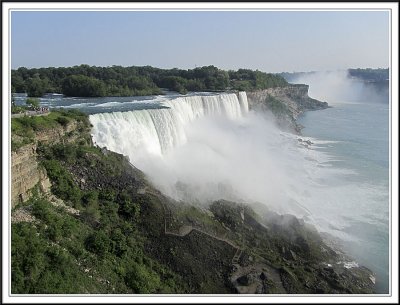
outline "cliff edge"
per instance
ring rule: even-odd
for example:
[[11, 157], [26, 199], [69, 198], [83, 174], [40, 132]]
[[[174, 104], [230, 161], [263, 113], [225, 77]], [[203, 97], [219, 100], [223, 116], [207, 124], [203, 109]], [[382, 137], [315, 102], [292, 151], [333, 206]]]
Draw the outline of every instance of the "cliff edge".
[[[25, 135], [33, 131], [32, 144], [14, 145], [15, 153], [22, 161], [28, 153], [25, 163], [44, 170], [51, 183], [50, 195], [37, 192], [17, 204], [12, 213], [12, 293], [43, 293], [111, 293], [115, 294], [184, 293], [228, 294], [232, 293], [291, 294], [373, 293], [375, 278], [370, 270], [350, 264], [350, 260], [326, 245], [314, 228], [291, 215], [279, 215], [262, 206], [219, 200], [206, 207], [176, 201], [164, 195], [149, 183], [142, 172], [130, 164], [125, 156], [92, 145], [87, 116], [60, 112], [49, 115], [46, 119], [32, 118], [15, 119], [12, 131], [22, 137], [20, 144], [28, 141], [18, 123], [23, 123]], [[45, 129], [47, 135], [54, 133], [53, 137], [40, 137]], [[60, 133], [53, 131], [58, 128]]]
[[309, 86], [302, 84], [287, 85], [289, 86], [271, 88], [260, 90], [246, 92], [248, 98], [249, 108], [258, 111], [270, 111], [276, 118], [279, 126], [285, 129], [288, 129], [299, 134], [301, 132], [302, 126], [296, 122], [297, 118], [305, 111], [325, 109], [329, 107], [327, 102], [323, 102], [312, 98], [308, 95]]
[[[85, 132], [89, 132], [89, 127], [87, 123], [82, 120], [76, 120], [71, 113], [59, 113], [53, 112], [46, 118], [39, 116], [24, 116], [12, 119], [12, 123], [11, 144], [12, 148], [11, 155], [11, 205], [13, 209], [17, 204], [22, 203], [31, 198], [36, 187], [43, 193], [49, 193], [51, 185], [45, 169], [39, 165], [38, 158], [38, 147], [50, 144], [75, 142]], [[86, 142], [88, 137], [86, 134]]]

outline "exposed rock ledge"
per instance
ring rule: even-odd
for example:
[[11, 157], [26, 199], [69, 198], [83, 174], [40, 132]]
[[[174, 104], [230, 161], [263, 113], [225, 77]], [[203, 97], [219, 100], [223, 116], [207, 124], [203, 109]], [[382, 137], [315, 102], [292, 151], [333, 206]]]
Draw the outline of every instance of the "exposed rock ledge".
[[11, 153], [11, 205], [13, 209], [19, 202], [25, 202], [32, 196], [32, 192], [35, 186], [39, 186], [40, 191], [45, 193], [49, 191], [51, 184], [44, 169], [39, 167], [37, 160], [37, 152], [36, 154], [37, 145], [33, 143], [22, 147], [18, 150]]
[[[44, 193], [48, 193], [50, 189], [51, 185], [44, 168], [40, 167], [37, 158], [37, 149], [38, 143], [57, 143], [74, 142], [80, 135], [81, 131], [79, 131], [80, 125], [74, 121], [66, 125], [55, 128], [42, 131], [36, 132], [34, 142], [23, 146], [16, 150], [11, 152], [11, 207], [14, 208], [18, 203], [27, 201], [31, 197], [35, 186], [38, 186], [40, 191]], [[18, 136], [13, 134], [12, 138], [18, 141]]]
[[308, 96], [309, 85], [295, 84], [293, 85], [289, 85], [285, 87], [279, 87], [247, 92], [247, 95], [249, 104], [249, 108], [259, 111], [270, 111], [275, 115], [280, 126], [295, 131], [296, 133], [300, 133], [302, 126], [297, 123], [296, 121], [299, 115], [306, 111], [323, 109], [328, 108], [328, 103], [319, 101]]

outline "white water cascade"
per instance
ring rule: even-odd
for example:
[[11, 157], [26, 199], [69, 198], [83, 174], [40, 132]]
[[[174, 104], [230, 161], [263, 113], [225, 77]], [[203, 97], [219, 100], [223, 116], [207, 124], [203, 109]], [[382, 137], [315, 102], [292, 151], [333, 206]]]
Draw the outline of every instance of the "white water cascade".
[[187, 138], [185, 128], [189, 123], [194, 121], [199, 118], [204, 117], [221, 116], [230, 119], [235, 120], [245, 115], [248, 111], [248, 107], [247, 96], [245, 92], [239, 92], [239, 94], [223, 94], [207, 96], [197, 96], [181, 97], [163, 102], [163, 106], [169, 108], [136, 110], [137, 111], [104, 113], [94, 114], [89, 116], [90, 121], [93, 126], [92, 135], [95, 144], [101, 147], [106, 147], [111, 150], [128, 156], [133, 164], [139, 158], [146, 154], [152, 154], [161, 156], [173, 148], [186, 142]]
[[[358, 199], [360, 194], [343, 182], [355, 173], [347, 169], [331, 167], [330, 162], [336, 162], [336, 158], [313, 148], [321, 144], [317, 139], [310, 139], [314, 144], [307, 148], [299, 142], [296, 135], [280, 131], [270, 117], [248, 110], [247, 97], [245, 92], [238, 94], [181, 97], [167, 101], [163, 104], [169, 108], [95, 114], [89, 116], [93, 128], [92, 132], [93, 140], [97, 145], [128, 156], [132, 164], [144, 172], [152, 183], [161, 191], [172, 198], [186, 202], [206, 204], [221, 198], [238, 202], [261, 202], [280, 214], [289, 213], [306, 219], [326, 231], [332, 231], [344, 238], [341, 230], [346, 224], [339, 213], [335, 212], [335, 207], [344, 202]], [[322, 202], [326, 203], [323, 210], [319, 209]]]
[[[384, 205], [379, 206], [373, 203], [386, 202], [387, 190], [362, 180], [356, 180], [360, 175], [356, 168], [345, 166], [347, 146], [352, 143], [323, 137], [315, 138], [294, 135], [280, 130], [271, 114], [249, 111], [246, 93], [226, 94], [181, 97], [163, 102], [166, 108], [95, 114], [90, 115], [93, 139], [97, 145], [127, 155], [134, 166], [143, 171], [156, 188], [169, 197], [181, 202], [206, 205], [220, 198], [250, 204], [255, 202], [264, 204], [271, 210], [281, 214], [290, 213], [316, 226], [319, 231], [328, 233], [344, 243], [356, 248], [354, 252], [371, 251], [368, 256], [372, 266], [387, 266], [385, 259], [377, 260], [376, 252], [383, 257], [385, 253], [376, 249], [387, 245], [386, 234], [385, 219], [387, 211]], [[336, 127], [331, 118], [327, 123], [333, 131]], [[370, 248], [371, 235], [378, 232], [374, 242]], [[314, 128], [318, 128], [321, 121], [317, 116], [313, 120], [318, 121]], [[383, 270], [380, 277], [387, 278]], [[348, 126], [359, 126], [353, 122]], [[342, 118], [340, 113], [335, 116]]]

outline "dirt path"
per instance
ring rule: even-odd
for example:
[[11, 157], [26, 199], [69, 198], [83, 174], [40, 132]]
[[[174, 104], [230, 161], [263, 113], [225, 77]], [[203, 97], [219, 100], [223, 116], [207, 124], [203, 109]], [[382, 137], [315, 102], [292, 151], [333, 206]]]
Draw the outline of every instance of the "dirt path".
[[[237, 279], [243, 276], [251, 276], [255, 274], [258, 276], [264, 274], [266, 278], [274, 283], [273, 289], [273, 293], [283, 294], [286, 293], [282, 283], [279, 270], [265, 263], [257, 263], [250, 266], [241, 266], [239, 262], [244, 250], [230, 240], [214, 235], [189, 225], [183, 225], [176, 231], [169, 231], [168, 228], [173, 219], [171, 210], [164, 204], [162, 204], [164, 212], [164, 234], [179, 237], [185, 237], [193, 231], [196, 231], [212, 238], [226, 243], [235, 249], [236, 251], [231, 261], [234, 270], [230, 276], [230, 280], [236, 287], [239, 293], [266, 293], [264, 292], [260, 292], [260, 287], [264, 286], [263, 291], [267, 291], [272, 288], [266, 288], [265, 284], [262, 284], [262, 279], [248, 285], [238, 285]], [[243, 216], [242, 215], [244, 221], [244, 214]]]
[[196, 231], [206, 235], [212, 238], [226, 243], [232, 247], [236, 249], [235, 255], [232, 259], [232, 264], [238, 264], [240, 256], [241, 256], [243, 250], [238, 246], [231, 241], [227, 239], [214, 235], [200, 229], [194, 227], [190, 225], [184, 225], [179, 228], [177, 232], [170, 231], [167, 229], [169, 224], [172, 220], [172, 215], [171, 211], [166, 205], [162, 204], [164, 211], [164, 232], [166, 235], [170, 235], [174, 236], [183, 237], [187, 235], [193, 231]]

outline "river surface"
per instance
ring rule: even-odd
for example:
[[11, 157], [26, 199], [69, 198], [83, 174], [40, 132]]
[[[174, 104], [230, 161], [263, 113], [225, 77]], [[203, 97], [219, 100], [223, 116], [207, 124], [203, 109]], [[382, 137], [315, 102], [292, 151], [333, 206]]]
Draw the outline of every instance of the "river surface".
[[325, 142], [314, 146], [314, 149], [320, 150], [332, 157], [328, 163], [333, 167], [350, 170], [352, 174], [343, 175], [338, 187], [337, 200], [331, 202], [322, 200], [318, 209], [315, 213], [321, 213], [325, 209], [336, 215], [340, 215], [340, 230], [347, 233], [351, 238], [345, 239], [344, 247], [350, 253], [362, 264], [373, 270], [377, 275], [377, 287], [379, 292], [387, 294], [388, 288], [389, 252], [389, 215], [390, 211], [389, 188], [390, 161], [389, 156], [389, 103], [348, 102], [334, 103], [333, 107], [321, 111], [307, 112], [300, 118], [299, 123], [306, 127], [302, 130], [303, 135]]

